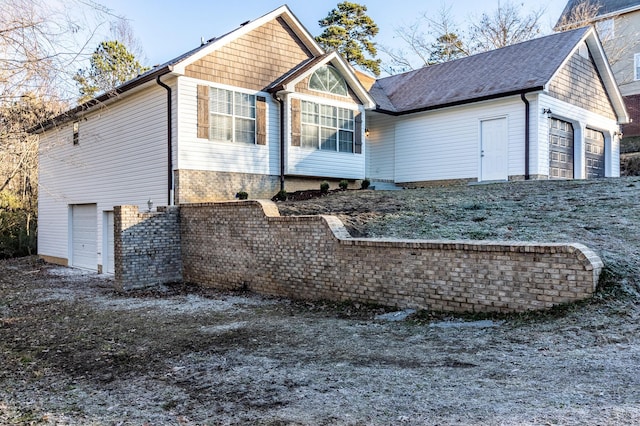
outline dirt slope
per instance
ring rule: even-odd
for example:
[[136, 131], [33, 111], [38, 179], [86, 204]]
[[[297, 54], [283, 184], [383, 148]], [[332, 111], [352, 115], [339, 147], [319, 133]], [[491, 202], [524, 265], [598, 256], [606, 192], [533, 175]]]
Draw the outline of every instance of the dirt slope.
[[454, 318], [422, 312], [398, 323], [375, 318], [386, 309], [359, 305], [299, 302], [180, 286], [124, 295], [115, 293], [108, 277], [24, 259], [0, 261], [0, 425], [98, 425], [524, 425], [623, 425], [640, 423], [640, 311], [636, 291], [638, 271], [638, 208], [636, 204], [640, 180], [626, 179], [593, 182], [527, 183], [392, 192], [356, 191], [301, 203], [279, 205], [288, 212], [335, 211], [361, 233], [407, 237], [532, 239], [582, 242], [599, 251], [610, 267], [604, 289], [592, 300], [543, 314], [485, 318]]

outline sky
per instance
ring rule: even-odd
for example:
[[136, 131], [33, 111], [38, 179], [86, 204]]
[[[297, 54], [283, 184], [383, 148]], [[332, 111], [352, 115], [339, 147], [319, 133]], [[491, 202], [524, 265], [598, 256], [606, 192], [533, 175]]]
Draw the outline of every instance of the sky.
[[[229, 32], [248, 20], [253, 20], [283, 5], [286, 0], [186, 0], [169, 2], [154, 0], [104, 0], [99, 2], [111, 10], [113, 14], [127, 18], [146, 55], [145, 65], [161, 64], [199, 45], [202, 37], [206, 40]], [[374, 40], [380, 45], [400, 48], [401, 43], [394, 36], [394, 29], [414, 23], [416, 18], [424, 13], [435, 17], [443, 5], [443, 1], [395, 0], [358, 0], [354, 1], [367, 6], [369, 15], [379, 27], [379, 34]], [[322, 32], [317, 22], [335, 8], [339, 0], [287, 0], [286, 4], [313, 36]], [[463, 29], [468, 19], [496, 9], [500, 0], [449, 0], [445, 4], [450, 7], [456, 23]], [[541, 20], [542, 30], [545, 34], [550, 32], [566, 4], [566, 0], [511, 0], [516, 4], [522, 4], [527, 11], [545, 8], [545, 13]]]

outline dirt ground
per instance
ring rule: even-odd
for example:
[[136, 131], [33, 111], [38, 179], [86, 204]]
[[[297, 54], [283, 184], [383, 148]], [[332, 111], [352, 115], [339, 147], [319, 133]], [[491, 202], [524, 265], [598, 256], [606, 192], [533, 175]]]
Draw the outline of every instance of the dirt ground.
[[585, 243], [599, 252], [608, 265], [600, 292], [591, 300], [542, 313], [485, 317], [453, 317], [420, 311], [402, 320], [382, 307], [267, 298], [247, 293], [224, 293], [195, 286], [174, 285], [143, 292], [117, 294], [107, 276], [45, 264], [33, 258], [0, 261], [0, 424], [103, 425], [402, 425], [533, 424], [592, 425], [640, 423], [640, 316], [638, 286], [640, 212], [638, 206], [639, 177], [593, 182], [527, 183], [398, 191], [349, 191], [314, 200], [278, 204], [285, 213], [336, 212], [359, 234], [430, 238], [481, 238], [574, 241]]

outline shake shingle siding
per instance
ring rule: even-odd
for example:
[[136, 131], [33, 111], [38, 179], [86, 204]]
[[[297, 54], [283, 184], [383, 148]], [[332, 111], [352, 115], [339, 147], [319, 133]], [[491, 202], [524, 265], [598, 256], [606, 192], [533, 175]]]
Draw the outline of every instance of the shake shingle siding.
[[590, 55], [585, 57], [576, 52], [553, 80], [549, 86], [549, 92], [553, 96], [568, 103], [574, 104], [589, 111], [600, 114], [608, 118], [615, 119], [615, 113], [612, 106], [600, 77]]

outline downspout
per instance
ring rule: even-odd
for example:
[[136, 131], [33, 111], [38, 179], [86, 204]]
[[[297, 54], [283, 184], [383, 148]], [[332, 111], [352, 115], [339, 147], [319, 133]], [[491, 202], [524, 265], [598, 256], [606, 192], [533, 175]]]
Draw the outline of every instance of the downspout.
[[279, 128], [280, 136], [280, 190], [283, 191], [285, 190], [285, 136], [284, 132], [285, 124], [285, 120], [284, 116], [285, 110], [285, 105], [284, 100], [279, 97], [276, 92], [272, 96], [274, 100], [278, 102], [280, 106]]
[[173, 174], [172, 151], [172, 89], [160, 79], [161, 75], [157, 75], [156, 81], [159, 85], [167, 90], [167, 143], [168, 157], [167, 166], [168, 178], [167, 185], [168, 183], [167, 205], [170, 206], [174, 204], [172, 199], [173, 183]]
[[530, 154], [529, 156], [530, 138], [530, 104], [526, 97], [525, 92], [521, 92], [521, 98], [525, 105], [525, 173], [524, 180], [530, 180], [529, 168]]

